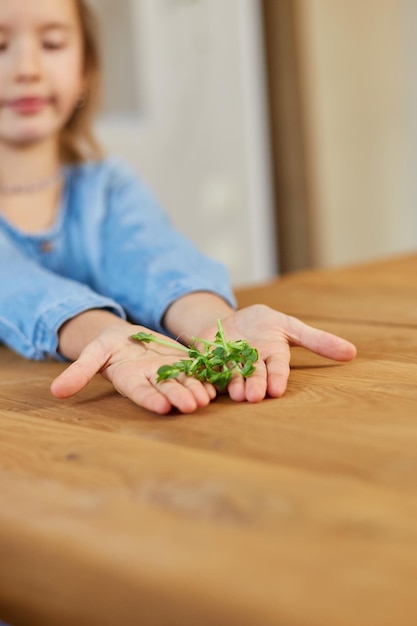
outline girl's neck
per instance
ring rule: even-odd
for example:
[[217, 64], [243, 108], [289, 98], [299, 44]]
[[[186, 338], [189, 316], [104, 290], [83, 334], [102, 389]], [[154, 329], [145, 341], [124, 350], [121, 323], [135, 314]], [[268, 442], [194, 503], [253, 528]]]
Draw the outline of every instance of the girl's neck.
[[60, 167], [59, 149], [55, 142], [43, 142], [43, 143], [30, 146], [17, 147], [18, 148], [0, 144], [0, 184], [9, 187], [23, 187], [39, 181], [45, 180], [56, 173]]
[[64, 180], [57, 178], [47, 185], [40, 185], [39, 183], [55, 176], [61, 166], [58, 148], [54, 144], [45, 142], [45, 144], [16, 149], [0, 144], [0, 186], [9, 187], [26, 188], [26, 191], [15, 193], [0, 193], [0, 214], [13, 225], [23, 231], [31, 233], [39, 233], [50, 227], [55, 222]]

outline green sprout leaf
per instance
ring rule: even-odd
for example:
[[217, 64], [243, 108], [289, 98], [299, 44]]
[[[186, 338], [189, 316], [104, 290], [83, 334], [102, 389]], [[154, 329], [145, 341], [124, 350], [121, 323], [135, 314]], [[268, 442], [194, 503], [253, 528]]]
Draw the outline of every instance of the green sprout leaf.
[[[154, 342], [158, 344], [185, 351], [189, 358], [176, 362], [171, 365], [163, 365], [158, 370], [158, 382], [178, 377], [182, 374], [194, 377], [203, 382], [213, 383], [221, 392], [226, 389], [232, 377], [233, 372], [237, 372], [246, 379], [256, 371], [254, 364], [258, 359], [258, 351], [243, 340], [231, 341], [226, 340], [220, 320], [217, 320], [218, 331], [213, 342], [197, 337], [193, 337], [189, 348], [155, 336], [151, 333], [139, 332], [131, 337], [135, 340], [146, 343]], [[203, 345], [203, 351], [198, 350], [196, 344]]]

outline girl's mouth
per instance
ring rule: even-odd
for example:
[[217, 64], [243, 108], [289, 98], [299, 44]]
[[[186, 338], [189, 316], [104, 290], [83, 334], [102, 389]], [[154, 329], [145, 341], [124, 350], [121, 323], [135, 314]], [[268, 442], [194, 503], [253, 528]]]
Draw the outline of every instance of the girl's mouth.
[[49, 99], [45, 98], [32, 96], [20, 98], [8, 102], [8, 106], [14, 111], [20, 114], [24, 115], [28, 115], [35, 114], [43, 110], [49, 103]]

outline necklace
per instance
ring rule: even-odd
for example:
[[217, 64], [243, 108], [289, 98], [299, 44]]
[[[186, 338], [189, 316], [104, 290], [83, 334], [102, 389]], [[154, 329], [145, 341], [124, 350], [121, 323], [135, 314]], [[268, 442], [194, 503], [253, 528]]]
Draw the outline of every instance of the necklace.
[[45, 189], [61, 181], [62, 177], [62, 170], [61, 168], [51, 176], [29, 183], [12, 185], [2, 184], [0, 182], [0, 195], [12, 195], [16, 194], [29, 193]]

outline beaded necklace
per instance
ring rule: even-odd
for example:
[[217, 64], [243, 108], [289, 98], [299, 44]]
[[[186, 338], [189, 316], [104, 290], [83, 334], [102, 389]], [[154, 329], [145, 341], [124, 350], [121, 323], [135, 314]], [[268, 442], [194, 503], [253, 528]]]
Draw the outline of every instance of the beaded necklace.
[[62, 177], [62, 169], [60, 169], [50, 176], [30, 183], [22, 184], [10, 185], [4, 184], [0, 184], [0, 195], [11, 195], [29, 193], [42, 190], [51, 186], [61, 181]]

